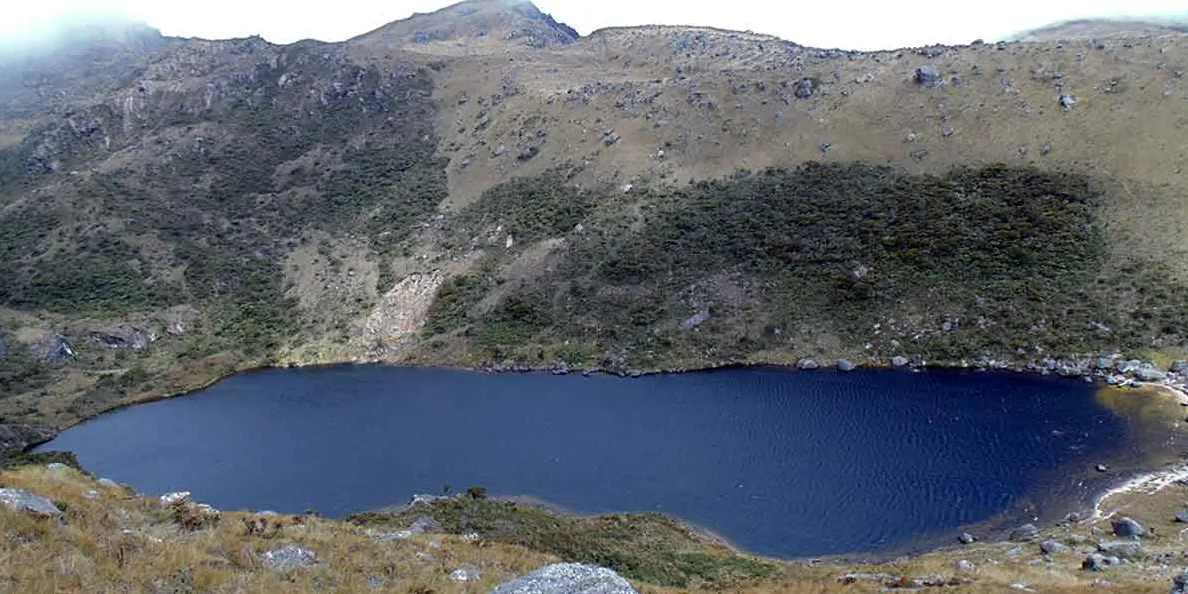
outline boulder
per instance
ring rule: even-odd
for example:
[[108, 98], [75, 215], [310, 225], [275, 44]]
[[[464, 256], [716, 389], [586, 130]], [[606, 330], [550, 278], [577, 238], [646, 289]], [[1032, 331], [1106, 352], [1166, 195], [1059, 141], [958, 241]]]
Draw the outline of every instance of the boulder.
[[896, 356], [891, 359], [891, 362], [894, 367], [904, 367], [908, 365], [910, 361], [906, 358], [901, 356]]
[[917, 84], [921, 86], [932, 88], [938, 87], [942, 84], [943, 78], [937, 69], [932, 64], [927, 64], [916, 68], [914, 77]]
[[1096, 368], [1100, 370], [1108, 370], [1114, 368], [1114, 363], [1112, 359], [1104, 357], [1096, 359]]
[[613, 131], [611, 131], [603, 136], [602, 142], [607, 146], [611, 146], [618, 143], [621, 138], [619, 134]]
[[1017, 542], [1029, 541], [1038, 538], [1039, 534], [1037, 527], [1032, 524], [1026, 524], [1011, 531], [1008, 538], [1012, 541]]
[[45, 498], [27, 491], [18, 489], [0, 488], [0, 502], [15, 511], [41, 517], [55, 517], [63, 515], [53, 502]]
[[1140, 542], [1133, 540], [1128, 540], [1124, 541], [1107, 541], [1099, 542], [1097, 546], [1099, 552], [1109, 556], [1113, 556], [1128, 560], [1132, 560], [1140, 558], [1144, 555], [1144, 551]]
[[313, 566], [317, 563], [316, 554], [312, 551], [295, 546], [286, 546], [281, 548], [269, 550], [263, 554], [263, 562], [271, 570], [282, 573], [303, 567]]
[[481, 579], [481, 573], [476, 567], [470, 566], [466, 566], [455, 570], [449, 574], [449, 579], [456, 582], [474, 582]]
[[505, 583], [492, 590], [489, 594], [639, 594], [627, 581], [612, 570], [596, 566], [571, 563], [547, 565], [536, 571]]
[[965, 545], [973, 544], [977, 539], [971, 534], [966, 532], [961, 534], [958, 538], [958, 543]]
[[1179, 523], [1188, 523], [1188, 510], [1182, 510], [1175, 513], [1175, 521]]
[[1063, 110], [1067, 111], [1072, 109], [1077, 102], [1075, 96], [1068, 94], [1061, 94], [1059, 98], [1059, 104]]
[[20, 424], [0, 424], [0, 451], [13, 450], [24, 450], [30, 446], [42, 443], [54, 437], [55, 433], [49, 429]]
[[842, 359], [838, 360], [836, 366], [839, 371], [846, 372], [850, 372], [856, 370], [858, 365], [853, 362], [846, 359]]
[[[1172, 373], [1176, 373], [1178, 374], [1188, 372], [1188, 361], [1178, 360], [1171, 365], [1170, 370]], [[2, 345], [2, 337], [0, 337], [0, 345]]]
[[1123, 374], [1131, 374], [1135, 373], [1144, 367], [1143, 362], [1135, 359], [1117, 363], [1118, 371]]
[[812, 96], [814, 89], [814, 84], [812, 80], [808, 78], [804, 78], [797, 82], [794, 92], [795, 97], [799, 99], [806, 99]]
[[957, 571], [964, 573], [970, 573], [975, 571], [975, 567], [972, 562], [962, 559], [964, 560], [958, 560], [955, 564]]
[[1099, 571], [1108, 567], [1121, 564], [1121, 560], [1117, 557], [1103, 555], [1095, 553], [1086, 557], [1082, 563], [1082, 569], [1090, 571]]
[[159, 499], [159, 501], [162, 507], [169, 507], [189, 500], [191, 493], [187, 491], [183, 491], [179, 492], [173, 492], [162, 495]]
[[820, 364], [816, 361], [810, 358], [801, 358], [796, 365], [798, 369], [803, 370], [815, 370], [820, 368]]
[[1128, 517], [1124, 517], [1111, 522], [1113, 534], [1120, 537], [1143, 537], [1146, 533], [1145, 528], [1138, 522]]
[[65, 338], [55, 333], [47, 333], [30, 346], [30, 351], [34, 358], [49, 366], [56, 367], [66, 366], [73, 358], [76, 352]]
[[1150, 382], [1157, 382], [1167, 380], [1167, 374], [1150, 366], [1145, 366], [1134, 372], [1135, 377], [1141, 381]]
[[1041, 543], [1040, 548], [1043, 553], [1050, 555], [1057, 555], [1068, 551], [1069, 547], [1055, 540], [1047, 540]]
[[1188, 569], [1185, 569], [1181, 574], [1173, 578], [1173, 589], [1170, 594], [1188, 594]]

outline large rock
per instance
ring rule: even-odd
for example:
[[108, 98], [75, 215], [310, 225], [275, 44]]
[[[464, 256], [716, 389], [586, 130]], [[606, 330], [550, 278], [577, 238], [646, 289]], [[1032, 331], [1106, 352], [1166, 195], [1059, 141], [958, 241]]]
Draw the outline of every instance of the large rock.
[[1055, 540], [1048, 540], [1041, 543], [1040, 547], [1042, 552], [1049, 555], [1057, 555], [1068, 551], [1069, 547]]
[[1011, 531], [1009, 535], [1010, 540], [1016, 542], [1030, 541], [1038, 538], [1039, 534], [1037, 527], [1032, 524], [1026, 524]]
[[1182, 510], [1175, 512], [1175, 521], [1178, 523], [1188, 523], [1188, 510]]
[[490, 594], [638, 594], [626, 580], [613, 571], [602, 567], [569, 563], [546, 566], [536, 571], [501, 585], [492, 590]]
[[45, 442], [54, 437], [55, 433], [49, 429], [20, 424], [0, 424], [0, 452], [8, 450], [23, 450], [33, 445]]
[[1133, 540], [1128, 540], [1124, 541], [1113, 541], [1099, 542], [1097, 546], [1098, 551], [1106, 555], [1119, 557], [1123, 559], [1132, 560], [1141, 558], [1144, 554], [1142, 546], [1140, 542]]
[[1059, 103], [1062, 108], [1066, 111], [1070, 110], [1074, 107], [1077, 101], [1074, 95], [1068, 94], [1062, 94], [1059, 99]]
[[61, 516], [62, 512], [48, 499], [24, 490], [4, 488], [0, 488], [0, 503], [4, 504], [15, 511], [43, 517], [52, 517]]
[[49, 366], [58, 367], [67, 365], [74, 357], [75, 351], [66, 339], [57, 333], [47, 333], [30, 346], [30, 351], [34, 358]]
[[813, 359], [809, 358], [801, 358], [797, 363], [797, 368], [801, 370], [815, 370], [820, 368], [820, 364]]
[[1082, 570], [1099, 571], [1111, 566], [1119, 565], [1121, 561], [1118, 557], [1108, 556], [1094, 553], [1086, 557], [1082, 563]]
[[795, 97], [801, 99], [806, 99], [812, 96], [814, 85], [812, 80], [808, 78], [804, 78], [797, 82], [794, 93]]
[[90, 335], [92, 340], [101, 345], [109, 348], [130, 351], [139, 351], [147, 349], [156, 339], [155, 335], [142, 330], [131, 328], [106, 328], [92, 331]]
[[414, 534], [431, 533], [442, 533], [444, 530], [441, 524], [433, 518], [428, 516], [420, 516], [413, 521], [408, 530]]
[[698, 327], [703, 324], [711, 318], [711, 314], [706, 311], [700, 311], [684, 321], [679, 326], [679, 332], [688, 332]]
[[910, 361], [906, 358], [901, 356], [896, 356], [891, 359], [891, 362], [894, 367], [904, 367], [908, 365]]
[[853, 371], [858, 367], [855, 363], [846, 359], [842, 359], [837, 361], [836, 366], [839, 371], [845, 372], [849, 372]]
[[312, 551], [295, 546], [287, 546], [281, 548], [270, 550], [264, 553], [263, 560], [265, 565], [271, 570], [283, 573], [303, 567], [313, 566], [317, 563], [316, 554]]
[[1167, 374], [1150, 366], [1145, 366], [1134, 372], [1135, 377], [1141, 381], [1150, 382], [1157, 382], [1167, 380]]
[[943, 78], [937, 69], [932, 64], [927, 64], [917, 68], [915, 72], [915, 81], [922, 86], [932, 88], [942, 85]]
[[1171, 365], [1170, 370], [1173, 373], [1183, 373], [1188, 372], [1188, 361], [1178, 360]]
[[1145, 528], [1138, 522], [1128, 517], [1124, 517], [1112, 522], [1112, 531], [1115, 536], [1124, 537], [1143, 537], [1146, 533]]
[[1173, 589], [1170, 594], [1188, 594], [1188, 569], [1185, 569], [1181, 574], [1173, 578]]

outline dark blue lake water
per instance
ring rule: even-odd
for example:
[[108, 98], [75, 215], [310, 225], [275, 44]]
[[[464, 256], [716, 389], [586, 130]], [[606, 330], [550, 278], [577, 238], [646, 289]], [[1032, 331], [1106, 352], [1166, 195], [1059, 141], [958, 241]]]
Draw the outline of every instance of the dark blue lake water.
[[87, 469], [152, 494], [189, 489], [197, 500], [225, 509], [268, 509], [295, 514], [312, 508], [333, 517], [405, 502], [412, 495], [482, 484], [494, 495], [530, 495], [580, 513], [662, 511], [706, 528], [753, 552], [790, 557], [886, 550], [938, 535], [951, 540], [955, 529], [1010, 514], [1011, 520], [1052, 511], [1059, 502], [1086, 496], [1086, 469], [1126, 442], [1127, 423], [1094, 401], [1093, 387], [1077, 382], [1008, 375], [861, 371], [849, 374], [755, 369], [623, 379], [603, 376], [495, 375], [458, 371], [377, 367], [335, 367], [254, 372], [233, 377], [195, 395], [120, 410], [66, 431], [42, 449], [72, 450]]

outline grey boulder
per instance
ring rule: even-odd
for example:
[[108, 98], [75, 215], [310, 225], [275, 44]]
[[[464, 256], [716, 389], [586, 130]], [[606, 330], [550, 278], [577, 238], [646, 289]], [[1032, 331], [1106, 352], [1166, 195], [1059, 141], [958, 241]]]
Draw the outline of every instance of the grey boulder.
[[61, 516], [62, 512], [50, 500], [27, 491], [18, 489], [0, 488], [0, 502], [15, 511], [42, 517], [52, 517]]
[[281, 548], [270, 550], [264, 553], [263, 560], [265, 565], [271, 570], [282, 573], [303, 567], [311, 566], [317, 563], [316, 554], [312, 551], [295, 546], [287, 546]]
[[1115, 536], [1124, 537], [1140, 537], [1146, 534], [1145, 528], [1138, 522], [1128, 517], [1124, 517], [1112, 522], [1112, 531]]
[[1062, 108], [1066, 111], [1070, 110], [1074, 107], [1077, 102], [1076, 97], [1070, 94], [1061, 94], [1059, 99], [1059, 103]]
[[1150, 382], [1155, 382], [1167, 380], [1167, 374], [1152, 367], [1145, 366], [1134, 372], [1135, 377], [1141, 381]]
[[977, 539], [971, 534], [966, 532], [961, 534], [958, 538], [958, 543], [965, 545], [973, 544]]
[[1043, 553], [1050, 555], [1057, 555], [1068, 551], [1069, 547], [1057, 541], [1052, 540], [1048, 540], [1041, 543], [1040, 548]]
[[408, 530], [414, 534], [431, 533], [439, 533], [444, 532], [442, 525], [437, 521], [431, 517], [427, 516], [420, 516], [413, 521]]
[[1104, 554], [1130, 560], [1141, 558], [1144, 553], [1141, 543], [1135, 541], [1129, 540], [1127, 541], [1113, 541], [1101, 542], [1097, 544], [1098, 551]]
[[1182, 510], [1175, 513], [1175, 521], [1179, 523], [1188, 523], [1188, 510]]
[[1039, 534], [1037, 527], [1032, 524], [1026, 524], [1011, 531], [1009, 535], [1009, 540], [1016, 542], [1029, 541], [1038, 538]]
[[139, 351], [147, 349], [156, 340], [155, 336], [142, 330], [129, 328], [104, 328], [91, 331], [91, 340], [107, 348], [129, 351]]
[[1185, 569], [1181, 574], [1173, 578], [1173, 589], [1170, 594], [1188, 594], [1188, 569]]
[[942, 78], [938, 70], [932, 64], [926, 64], [915, 69], [915, 80], [919, 85], [932, 88], [942, 85]]
[[794, 92], [795, 98], [804, 99], [812, 97], [814, 85], [812, 80], [808, 78], [802, 78], [796, 85]]
[[1082, 570], [1095, 571], [1099, 571], [1108, 567], [1121, 564], [1121, 560], [1117, 557], [1101, 555], [1096, 553], [1090, 555], [1083, 560], [1082, 565]]
[[536, 571], [505, 583], [492, 590], [490, 594], [638, 594], [634, 588], [623, 578], [613, 571], [602, 567], [569, 563], [547, 565]]
[[854, 371], [858, 367], [855, 363], [846, 359], [842, 359], [837, 362], [836, 366], [839, 371], [846, 372]]
[[910, 361], [906, 358], [901, 356], [896, 356], [891, 359], [891, 362], [894, 367], [904, 367], [908, 365]]
[[820, 368], [820, 364], [813, 359], [809, 358], [801, 358], [797, 363], [797, 368], [801, 370], [815, 370]]

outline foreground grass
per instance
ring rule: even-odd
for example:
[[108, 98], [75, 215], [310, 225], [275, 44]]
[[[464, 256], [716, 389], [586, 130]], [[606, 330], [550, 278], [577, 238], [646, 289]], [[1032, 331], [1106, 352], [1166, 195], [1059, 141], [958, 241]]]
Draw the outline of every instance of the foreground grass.
[[[766, 560], [737, 554], [659, 515], [565, 518], [540, 509], [498, 501], [458, 500], [385, 514], [365, 514], [346, 522], [306, 516], [263, 516], [247, 513], [223, 513], [220, 522], [194, 530], [184, 528], [153, 498], [140, 496], [123, 487], [106, 485], [79, 471], [65, 467], [26, 466], [0, 471], [0, 486], [29, 490], [53, 500], [66, 512], [61, 520], [30, 517], [0, 506], [0, 592], [44, 593], [55, 592], [394, 592], [424, 594], [438, 592], [482, 592], [516, 576], [556, 561], [585, 561], [617, 566], [642, 593], [730, 591], [754, 594], [817, 594], [886, 591], [886, 584], [862, 580], [848, 585], [839, 579], [849, 572], [870, 572], [911, 579], [941, 579], [954, 584], [929, 591], [980, 593], [1018, 591], [1017, 583], [1040, 592], [1068, 593], [1092, 591], [1108, 582], [1117, 591], [1141, 593], [1167, 592], [1172, 575], [1179, 573], [1179, 537], [1170, 517], [1188, 495], [1188, 488], [1175, 483], [1156, 494], [1123, 494], [1102, 508], [1108, 513], [1120, 509], [1145, 523], [1153, 534], [1143, 541], [1148, 554], [1142, 559], [1099, 574], [1079, 570], [1082, 555], [1075, 550], [1043, 559], [1036, 544], [988, 543], [870, 566]], [[271, 570], [262, 562], [263, 552], [292, 544], [316, 552], [318, 565], [281, 574]], [[417, 534], [406, 540], [378, 541], [375, 532], [404, 526], [421, 515], [433, 515], [448, 534]], [[1095, 541], [1094, 527], [1108, 529], [1108, 522], [1098, 521], [1051, 529], [1045, 536], [1070, 543]], [[448, 574], [461, 567], [477, 568], [482, 577], [476, 582], [454, 582]], [[955, 569], [957, 559], [970, 560], [977, 569], [964, 575]], [[268, 519], [268, 529], [250, 532], [245, 520]], [[457, 534], [478, 531], [477, 541]], [[1018, 546], [1024, 553], [1007, 555]]]

